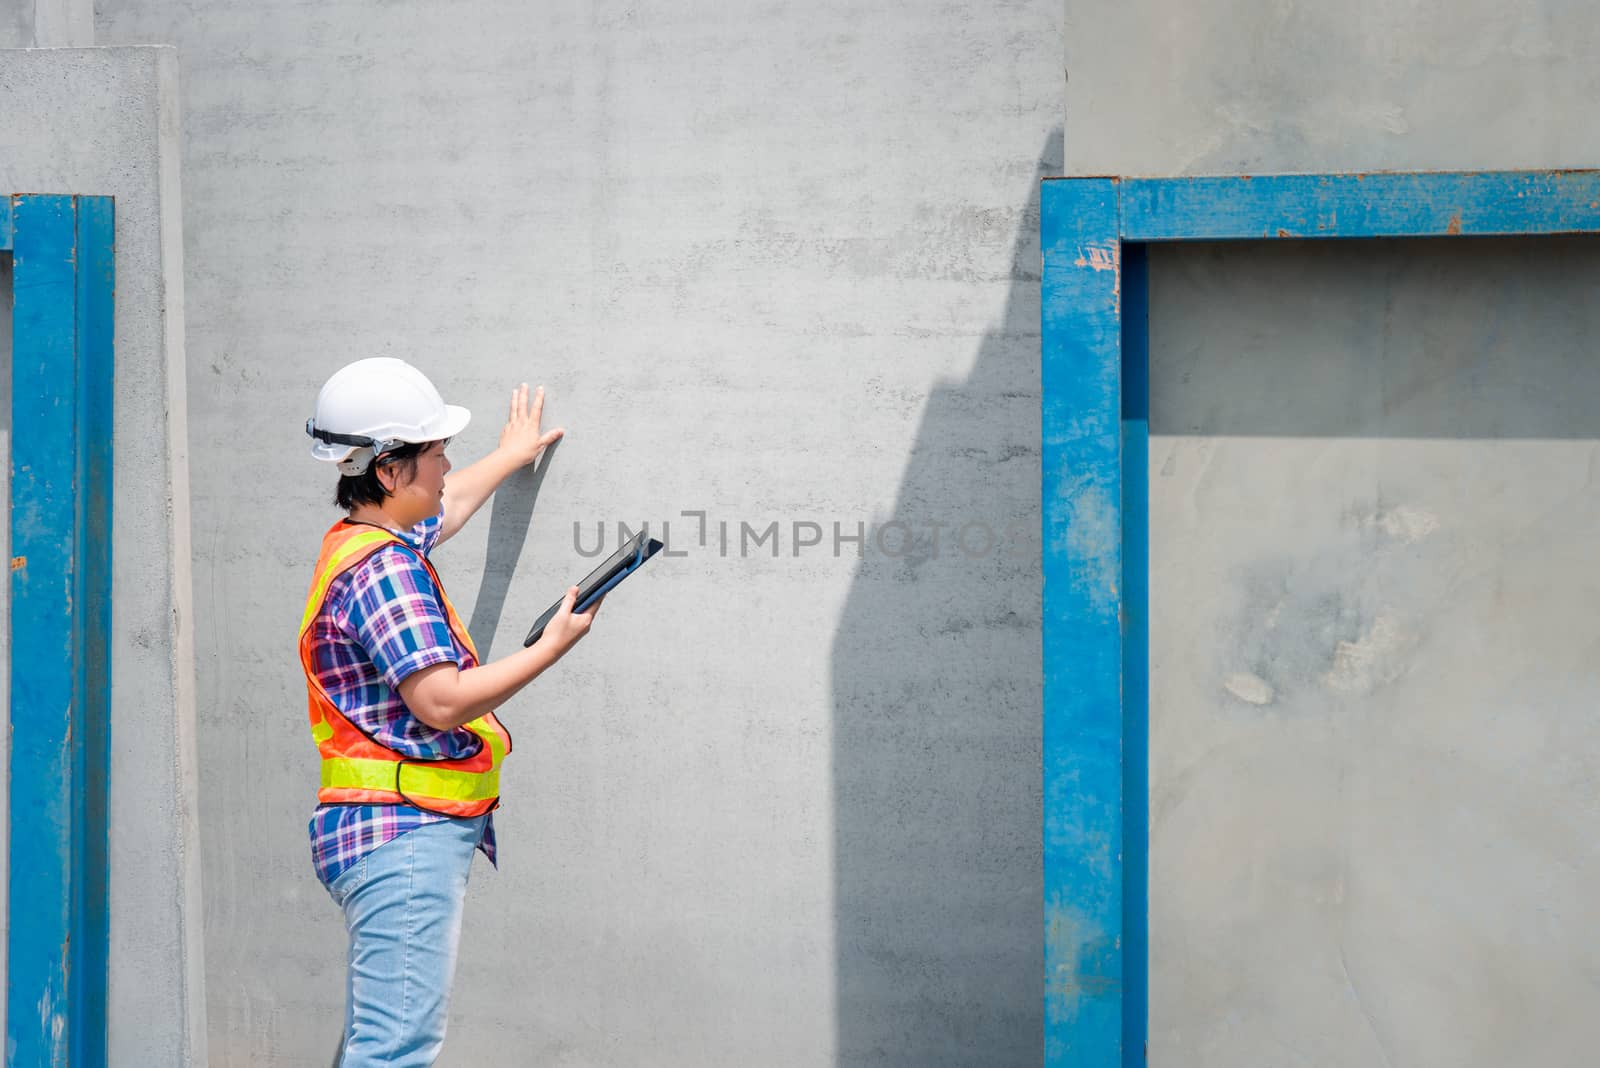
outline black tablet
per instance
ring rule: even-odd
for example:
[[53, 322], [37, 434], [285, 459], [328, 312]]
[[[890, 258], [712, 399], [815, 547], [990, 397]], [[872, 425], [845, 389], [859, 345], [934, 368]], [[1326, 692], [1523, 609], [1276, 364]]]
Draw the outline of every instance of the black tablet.
[[[632, 537], [579, 583], [579, 591], [574, 610], [575, 614], [586, 611], [591, 605], [664, 547], [661, 541], [649, 538], [646, 533], [640, 532]], [[524, 641], [524, 647], [531, 646], [541, 637], [545, 628], [561, 607], [562, 600], [558, 600], [536, 620]]]

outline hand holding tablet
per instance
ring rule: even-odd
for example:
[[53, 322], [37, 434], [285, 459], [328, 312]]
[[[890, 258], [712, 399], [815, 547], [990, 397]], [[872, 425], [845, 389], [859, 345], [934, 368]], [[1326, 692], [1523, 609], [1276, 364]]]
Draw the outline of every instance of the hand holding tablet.
[[[664, 547], [663, 543], [640, 532], [623, 544], [616, 552], [581, 581], [573, 610], [574, 614], [585, 612], [601, 597], [635, 571]], [[536, 620], [524, 641], [524, 647], [533, 645], [543, 634], [546, 627], [560, 610], [564, 599], [559, 599]]]

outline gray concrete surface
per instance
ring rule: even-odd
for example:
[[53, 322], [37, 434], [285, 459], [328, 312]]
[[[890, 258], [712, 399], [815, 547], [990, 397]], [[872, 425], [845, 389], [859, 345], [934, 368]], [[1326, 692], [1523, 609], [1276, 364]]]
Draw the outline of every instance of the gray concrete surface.
[[1066, 25], [1068, 173], [1145, 175], [1439, 169], [1510, 169], [1597, 165], [1590, 104], [1600, 86], [1600, 72], [1588, 60], [1600, 42], [1600, 21], [1584, 0], [1464, 0], [1397, 4], [1368, 0], [1333, 5], [1287, 0], [1266, 4], [1242, 0], [1132, 0], [1068, 0]]
[[[504, 653], [560, 587], [590, 566], [573, 548], [573, 523], [669, 522], [674, 551], [614, 596], [586, 644], [505, 710], [518, 746], [506, 769], [501, 871], [476, 873], [445, 1064], [950, 1065], [1034, 1063], [1040, 1044], [1037, 543], [1037, 175], [1060, 166], [1061, 12], [1054, 0], [988, 4], [577, 5], [496, 3], [360, 5], [102, 0], [98, 40], [173, 42], [185, 59], [185, 220], [194, 484], [210, 1050], [213, 1065], [325, 1065], [338, 1037], [343, 960], [340, 918], [311, 875], [304, 829], [316, 781], [293, 635], [334, 478], [308, 458], [301, 428], [322, 378], [347, 359], [383, 352], [415, 360], [476, 417], [452, 451], [459, 462], [493, 445], [507, 388], [523, 378], [549, 387], [549, 420], [570, 430], [536, 491], [527, 475], [437, 559], [473, 628]], [[833, 554], [832, 525], [916, 522], [924, 540], [909, 556]], [[951, 531], [974, 520], [1004, 532], [1013, 518], [1023, 527], [1018, 557], [951, 555]], [[740, 524], [777, 521], [782, 546], [739, 551]], [[793, 555], [793, 523], [815, 521], [826, 541]], [[947, 523], [943, 554], [933, 559], [929, 522]], [[703, 544], [686, 510], [707, 513]]]
[[1600, 509], [1593, 482], [1600, 459], [1600, 361], [1595, 360], [1600, 243], [1588, 238], [1158, 250], [1152, 258], [1152, 779], [1150, 1063], [1157, 1066], [1564, 1066], [1588, 1063], [1600, 1034], [1591, 1006], [1600, 994], [1600, 807], [1600, 727], [1591, 713], [1600, 630], [1590, 546]]
[[111, 195], [117, 199], [115, 340], [117, 371], [114, 512], [117, 534], [113, 568], [110, 960], [108, 1022], [110, 1061], [120, 1065], [206, 1065], [196, 786], [187, 452], [185, 413], [182, 250], [179, 231], [177, 55], [169, 48], [0, 51], [0, 99], [5, 100], [5, 121], [0, 126], [0, 190]]
[[75, 48], [88, 47], [94, 45], [94, 0], [35, 0], [33, 7], [32, 47], [45, 48]]
[[[1596, 384], [1591, 311], [1600, 263], [1593, 241], [1159, 250], [1152, 255], [1152, 832], [1150, 1061], [1154, 1065], [1574, 1065], [1592, 1061], [1597, 868], [1592, 653], [1597, 637], [1584, 552], [1595, 517], [1590, 474], [1600, 426], [1587, 402]], [[1066, 172], [1141, 174], [1597, 166], [1592, 54], [1600, 26], [1589, 4], [1559, 2], [1322, 5], [1140, 2], [1069, 4]]]
[[34, 46], [34, 4], [29, 0], [8, 0], [0, 5], [0, 48], [25, 48]]
[[92, 0], [0, 0], [0, 48], [87, 47], [93, 44], [94, 13]]

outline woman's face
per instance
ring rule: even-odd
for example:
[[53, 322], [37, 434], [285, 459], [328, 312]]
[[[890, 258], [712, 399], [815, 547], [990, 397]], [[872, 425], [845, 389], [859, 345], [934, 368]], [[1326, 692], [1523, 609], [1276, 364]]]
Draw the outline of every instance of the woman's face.
[[430, 442], [415, 459], [415, 474], [407, 481], [402, 464], [389, 465], [379, 476], [392, 496], [384, 503], [385, 510], [402, 523], [410, 526], [439, 514], [442, 509], [445, 477], [452, 467], [445, 453], [445, 441]]

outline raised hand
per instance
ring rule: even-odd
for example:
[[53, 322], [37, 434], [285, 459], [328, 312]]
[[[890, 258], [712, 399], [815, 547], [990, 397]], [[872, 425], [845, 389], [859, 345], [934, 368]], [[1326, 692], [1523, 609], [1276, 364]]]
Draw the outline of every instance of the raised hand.
[[530, 402], [529, 387], [524, 382], [512, 391], [508, 419], [499, 439], [499, 447], [513, 457], [520, 466], [534, 462], [546, 447], [564, 436], [564, 429], [557, 428], [541, 433], [540, 425], [544, 400], [544, 389], [541, 385], [533, 393]]

